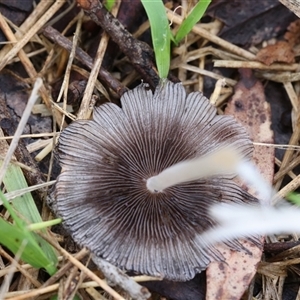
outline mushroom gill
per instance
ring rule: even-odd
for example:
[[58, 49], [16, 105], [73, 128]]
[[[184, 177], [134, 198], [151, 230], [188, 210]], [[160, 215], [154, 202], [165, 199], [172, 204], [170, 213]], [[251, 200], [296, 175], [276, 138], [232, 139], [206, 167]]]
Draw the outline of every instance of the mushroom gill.
[[[76, 121], [63, 131], [59, 140], [59, 153], [62, 170], [57, 182], [55, 192], [57, 213], [63, 218], [64, 224], [76, 242], [90, 249], [93, 253], [126, 270], [130, 270], [145, 274], [161, 276], [167, 279], [179, 281], [189, 280], [206, 268], [210, 261], [223, 259], [222, 254], [213, 246], [206, 247], [199, 236], [214, 225], [214, 221], [209, 216], [208, 212], [211, 205], [221, 202], [245, 202], [256, 201], [232, 181], [232, 176], [216, 176], [174, 185], [160, 192], [151, 192], [146, 185], [147, 179], [158, 174], [167, 168], [181, 161], [205, 155], [221, 147], [228, 145], [235, 148], [246, 157], [251, 156], [252, 144], [244, 128], [235, 121], [233, 117], [216, 115], [216, 109], [199, 91], [186, 95], [183, 85], [166, 82], [157, 87], [153, 94], [144, 83], [121, 96], [121, 108], [114, 104], [108, 103], [96, 108], [92, 120]], [[237, 251], [243, 249], [237, 240], [225, 244]]]

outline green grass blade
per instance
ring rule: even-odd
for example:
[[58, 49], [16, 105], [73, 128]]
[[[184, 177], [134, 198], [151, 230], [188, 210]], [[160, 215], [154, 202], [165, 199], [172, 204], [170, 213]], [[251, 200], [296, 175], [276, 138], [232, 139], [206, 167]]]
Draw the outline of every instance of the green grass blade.
[[[23, 195], [15, 198], [12, 202], [11, 206], [23, 217], [26, 222], [31, 223], [39, 223], [43, 222], [39, 212], [33, 199], [31, 193], [27, 193]], [[4, 177], [3, 182], [7, 191], [10, 192], [18, 190], [24, 188], [28, 186], [26, 180], [22, 171], [20, 167], [10, 163]], [[56, 264], [57, 262], [57, 255], [53, 248], [44, 240], [36, 234], [34, 234], [37, 241], [47, 257]], [[41, 230], [42, 233], [47, 234], [47, 230]], [[14, 219], [16, 218], [12, 216]]]
[[162, 0], [141, 0], [143, 5], [145, 9], [150, 23], [152, 39], [153, 46], [155, 54], [156, 63], [158, 71], [160, 78], [167, 78], [169, 72], [170, 64], [170, 40], [171, 34], [167, 17], [164, 6]]
[[[14, 215], [15, 224], [11, 224], [0, 218], [0, 243], [9, 249], [14, 253], [17, 253], [22, 246], [25, 241], [25, 246], [23, 251], [21, 254], [21, 259], [30, 264], [36, 268], [45, 268], [48, 273], [52, 276], [56, 271], [56, 261], [50, 260], [45, 254], [43, 250], [40, 246], [36, 238], [36, 235], [28, 230], [26, 227], [26, 223], [24, 222], [18, 217]], [[11, 210], [10, 205], [0, 190], [0, 197], [5, 207]]]
[[200, 0], [195, 6], [180, 26], [175, 36], [175, 43], [178, 44], [192, 29], [195, 24], [201, 19], [205, 12], [211, 1], [212, 0]]
[[40, 223], [36, 223], [28, 225], [27, 224], [27, 229], [30, 231], [35, 231], [43, 229], [47, 227], [49, 227], [62, 223], [62, 219], [61, 218], [57, 218], [52, 220], [46, 221]]
[[300, 206], [300, 194], [296, 193], [289, 193], [286, 197], [287, 200], [298, 206]]
[[105, 2], [105, 6], [108, 11], [112, 11], [111, 10], [114, 5], [116, 1], [117, 0], [106, 0]]
[[[23, 194], [25, 195], [14, 198], [11, 205], [29, 222], [33, 223], [42, 222], [39, 212], [33, 199], [30, 193]], [[28, 186], [22, 171], [20, 167], [13, 164], [10, 164], [7, 169], [4, 177], [3, 182], [8, 193], [9, 192], [15, 191]]]

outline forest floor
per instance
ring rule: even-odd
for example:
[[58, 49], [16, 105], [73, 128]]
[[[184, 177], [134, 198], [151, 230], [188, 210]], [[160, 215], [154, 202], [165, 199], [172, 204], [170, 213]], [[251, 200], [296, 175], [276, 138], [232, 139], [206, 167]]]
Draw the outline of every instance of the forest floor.
[[[99, 5], [98, 23], [106, 28], [107, 34], [90, 17], [93, 13], [88, 4], [83, 12], [84, 1], [29, 1], [0, 1], [0, 118], [0, 179], [4, 194], [19, 217], [29, 223], [56, 220], [55, 213], [49, 209], [56, 180], [61, 171], [57, 151], [57, 143], [61, 132], [75, 120], [91, 118], [93, 108], [109, 101], [120, 106], [120, 97], [143, 82], [149, 84], [152, 91], [160, 83], [155, 64], [148, 19], [140, 1], [117, 1], [111, 11], [127, 30], [122, 30], [107, 18], [104, 8]], [[277, 0], [267, 1], [229, 1], [212, 1], [204, 16], [178, 46], [172, 45], [169, 81], [182, 82], [187, 93], [201, 91], [217, 109], [218, 115], [231, 114], [247, 129], [255, 148], [254, 162], [265, 178], [276, 190], [281, 200], [300, 187], [299, 166], [299, 150], [300, 128], [299, 124], [300, 84], [299, 62], [300, 50], [300, 22], [297, 16]], [[58, 260], [53, 269], [47, 269], [40, 258], [35, 261], [35, 249], [30, 249], [18, 239], [25, 232], [32, 237], [27, 229], [8, 227], [4, 230], [4, 224], [12, 224], [11, 211], [0, 205], [0, 217], [4, 223], [0, 224], [0, 283], [0, 299], [132, 299], [132, 291], [127, 292], [119, 286], [113, 286], [90, 260], [89, 251], [78, 246], [59, 224], [38, 232], [48, 241], [42, 241], [34, 235], [46, 256]], [[225, 271], [219, 279], [212, 266], [188, 282], [176, 282], [139, 276], [128, 278], [139, 282], [138, 292], [146, 296], [150, 290], [151, 299], [239, 299], [300, 299], [300, 242], [297, 234], [267, 236], [253, 259], [248, 254], [246, 263], [248, 273], [233, 271], [233, 264], [241, 264], [241, 257], [230, 257], [225, 263], [231, 271]], [[197, 1], [164, 1], [171, 28], [175, 32]], [[38, 77], [42, 78], [38, 100], [27, 112], [31, 92]], [[30, 258], [25, 263], [21, 258], [25, 248]], [[233, 292], [228, 287], [237, 282]]]

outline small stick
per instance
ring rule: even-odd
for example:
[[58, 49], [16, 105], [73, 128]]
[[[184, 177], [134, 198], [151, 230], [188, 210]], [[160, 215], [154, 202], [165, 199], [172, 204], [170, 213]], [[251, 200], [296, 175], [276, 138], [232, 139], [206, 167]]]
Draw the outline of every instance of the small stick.
[[[236, 54], [248, 60], [252, 60], [255, 59], [255, 55], [250, 52], [245, 50], [230, 43], [221, 38], [217, 37], [217, 36], [212, 34], [198, 25], [195, 25], [192, 30], [194, 33], [198, 34], [208, 40], [226, 49], [231, 52]], [[167, 15], [169, 20], [175, 22], [173, 23], [178, 24], [180, 25], [183, 21], [185, 19], [172, 11], [168, 9], [166, 9], [167, 11]]]
[[[58, 133], [39, 133], [37, 134], [28, 134], [20, 135], [19, 138], [30, 138], [47, 137], [57, 136], [60, 134]], [[7, 136], [3, 137], [0, 137], [0, 140], [10, 140], [14, 138], [14, 136]]]
[[153, 60], [153, 51], [151, 47], [147, 44], [134, 38], [120, 22], [108, 11], [100, 1], [96, 0], [77, 0], [77, 2], [81, 7], [90, 17], [95, 23], [103, 28], [114, 42], [117, 43], [120, 49], [128, 58], [135, 68], [142, 76], [152, 87], [156, 87], [159, 82], [159, 78], [157, 73], [154, 67]]
[[298, 0], [279, 0], [279, 1], [295, 14], [300, 18], [300, 12], [299, 7], [300, 9], [300, 4]]
[[[11, 256], [6, 252], [2, 249], [0, 249], [0, 253], [4, 258], [8, 260], [13, 264], [15, 264], [16, 267], [19, 272], [25, 277], [36, 287], [40, 287], [41, 285], [41, 283], [30, 274], [27, 270], [22, 267], [16, 259]], [[10, 272], [10, 268], [7, 269], [8, 273]]]
[[[19, 28], [15, 28], [16, 32], [15, 33], [15, 37], [17, 41], [21, 39], [23, 36], [25, 31], [26, 33], [30, 28], [34, 26], [34, 25], [42, 15], [44, 15], [47, 10], [52, 3], [49, 1], [40, 1], [36, 6], [34, 10], [31, 13], [21, 25]], [[6, 45], [1, 49], [0, 54], [0, 62], [6, 54], [11, 50], [11, 45]], [[27, 56], [29, 57], [28, 53]]]
[[[56, 180], [52, 180], [52, 181], [47, 182], [40, 184], [39, 184], [25, 188], [21, 189], [11, 192], [6, 193], [4, 194], [7, 200], [12, 200], [17, 197], [21, 196], [25, 194], [36, 190], [39, 189], [50, 186], [54, 184], [55, 184]], [[2, 201], [0, 201], [0, 205], [2, 205]]]
[[284, 82], [284, 87], [289, 97], [291, 103], [295, 112], [298, 113], [299, 109], [298, 107], [299, 105], [298, 97], [291, 82], [286, 82], [285, 84]]
[[[100, 41], [94, 61], [93, 67], [91, 71], [81, 103], [77, 117], [77, 119], [89, 119], [92, 109], [91, 111], [90, 105], [95, 84], [97, 80], [97, 74], [98, 74], [101, 67], [102, 63], [108, 44], [109, 40], [109, 35], [105, 32], [104, 32]], [[116, 4], [113, 9], [112, 13], [114, 16], [117, 15], [118, 10], [121, 3], [121, 2], [117, 1]]]
[[199, 68], [191, 65], [186, 64], [182, 64], [178, 67], [197, 73], [219, 80], [220, 79], [224, 79], [226, 83], [227, 84], [233, 86], [237, 83], [237, 81], [229, 78], [225, 78], [222, 76], [213, 72], [202, 69]]
[[276, 203], [282, 198], [286, 197], [289, 193], [295, 191], [298, 187], [299, 189], [300, 183], [300, 175], [299, 175], [295, 178], [281, 189], [276, 195], [276, 197], [274, 201], [273, 200], [273, 204]]
[[42, 234], [40, 235], [56, 249], [66, 258], [75, 266], [83, 272], [91, 279], [98, 283], [101, 288], [103, 289], [117, 300], [126, 300], [109, 286], [105, 281], [101, 279], [95, 274], [90, 270], [74, 257], [59, 245], [59, 244], [48, 237]]
[[[67, 261], [65, 265], [64, 265], [51, 277], [45, 282], [43, 284], [41, 287], [42, 288], [48, 287], [60, 279], [73, 265], [70, 261]], [[85, 248], [84, 248], [74, 255], [74, 257], [75, 259], [80, 260], [90, 253], [90, 251]], [[98, 286], [97, 282], [96, 285]]]
[[23, 240], [23, 241], [15, 256], [15, 258], [12, 262], [10, 267], [10, 271], [5, 277], [0, 289], [0, 299], [4, 299], [4, 297], [6, 293], [9, 289], [10, 282], [11, 282], [15, 272], [16, 271], [18, 262], [21, 256], [23, 251], [27, 244], [27, 240]]
[[[67, 65], [65, 70], [65, 74], [63, 80], [59, 93], [58, 98], [57, 96], [56, 102], [60, 102], [61, 97], [63, 96], [63, 105], [62, 107], [65, 112], [67, 109], [67, 98], [70, 75], [72, 67], [73, 62], [75, 58], [75, 53], [76, 47], [78, 43], [79, 38], [82, 25], [82, 20], [84, 15], [82, 11], [81, 10], [77, 17], [78, 19], [75, 32], [73, 39], [72, 48], [69, 56]], [[61, 131], [64, 128], [65, 116], [64, 114], [61, 121], [60, 126]], [[51, 146], [50, 151], [53, 150]]]
[[223, 60], [214, 60], [214, 67], [236, 68], [244, 68], [257, 69], [274, 71], [295, 71], [299, 70], [299, 64], [285, 64], [275, 63], [268, 66], [260, 62], [252, 61], [243, 61]]
[[299, 81], [300, 79], [300, 72], [293, 73], [289, 72], [284, 72], [277, 74], [279, 73], [265, 72], [265, 73], [257, 71], [258, 75], [263, 78], [269, 80], [277, 82], [292, 82]]
[[221, 89], [226, 85], [226, 81], [223, 77], [223, 79], [218, 79], [215, 85], [215, 88], [210, 98], [210, 100], [211, 104], [216, 105], [216, 103], [221, 93]]
[[281, 169], [275, 174], [274, 178], [274, 182], [276, 182], [286, 174], [290, 171], [292, 170], [300, 164], [300, 156], [298, 156], [288, 164], [284, 167], [286, 168]]
[[[33, 64], [23, 49], [20, 49], [19, 53], [18, 51], [18, 56], [23, 65], [31, 79], [35, 80], [38, 75], [38, 74]], [[6, 22], [3, 16], [0, 13], [0, 27], [3, 31], [9, 41], [15, 42], [17, 43], [18, 41], [16, 37]], [[45, 86], [43, 84], [40, 91], [41, 95], [41, 96], [46, 105], [50, 112], [52, 110], [51, 99], [51, 97], [49, 97], [49, 93]], [[60, 121], [61, 117], [57, 110], [54, 111], [54, 112], [56, 119]]]
[[34, 26], [29, 29], [23, 36], [22, 39], [17, 42], [13, 47], [3, 58], [0, 62], [0, 70], [2, 70], [10, 60], [16, 56], [17, 54], [29, 41], [38, 31], [41, 27], [46, 24], [46, 23], [65, 3], [65, 1], [55, 1], [53, 4], [41, 18], [36, 22]]
[[[294, 145], [298, 143], [300, 136], [300, 116], [298, 116], [298, 118], [297, 122], [298, 126], [296, 126], [295, 130], [292, 135], [289, 142], [290, 145]], [[286, 167], [290, 162], [294, 153], [294, 151], [292, 150], [286, 150], [282, 160], [282, 163], [280, 167], [279, 171]], [[286, 186], [279, 192], [284, 193], [285, 193], [284, 196], [286, 196], [288, 192], [290, 192], [293, 190], [289, 190], [295, 185], [296, 187], [294, 190], [299, 186], [294, 180], [298, 179], [296, 178]], [[276, 184], [275, 186], [275, 190], [279, 189], [283, 179], [279, 179]]]
[[42, 85], [42, 83], [43, 83], [41, 78], [37, 78], [37, 79], [34, 85], [31, 95], [29, 99], [26, 107], [23, 113], [22, 117], [18, 126], [15, 134], [10, 145], [6, 156], [0, 169], [0, 183], [2, 183], [5, 173], [11, 159], [16, 148], [18, 144], [19, 138], [24, 128], [31, 113], [32, 108], [39, 96], [38, 91]]
[[95, 274], [80, 262], [76, 259], [64, 249], [62, 247], [58, 246], [57, 248], [62, 254], [64, 256], [75, 266], [83, 272], [91, 279], [98, 283], [101, 288], [102, 288], [117, 300], [125, 300], [122, 296], [109, 286], [105, 281], [101, 279]]
[[[100, 80], [105, 82], [121, 97], [128, 89], [125, 87], [116, 79], [105, 69], [101, 66], [98, 76]], [[72, 47], [72, 42], [67, 39], [67, 38], [60, 34], [60, 32], [53, 28], [49, 26], [43, 30], [43, 34], [48, 38], [60, 46], [69, 51], [71, 51]], [[76, 46], [76, 50], [75, 54], [77, 59], [90, 69], [94, 68], [93, 67], [93, 59], [85, 52], [80, 48]]]
[[118, 285], [130, 294], [130, 296], [134, 299], [147, 300], [151, 295], [146, 287], [141, 286], [137, 283], [130, 277], [124, 273], [119, 269], [105, 260], [101, 258], [94, 255], [93, 254], [92, 259], [97, 266], [101, 270], [105, 277], [107, 279], [113, 282]]

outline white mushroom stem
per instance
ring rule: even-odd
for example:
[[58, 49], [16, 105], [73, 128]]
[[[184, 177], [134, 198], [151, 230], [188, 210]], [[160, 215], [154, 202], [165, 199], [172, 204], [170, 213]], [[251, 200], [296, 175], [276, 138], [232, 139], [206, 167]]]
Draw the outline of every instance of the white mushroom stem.
[[237, 167], [236, 172], [241, 179], [250, 187], [253, 187], [258, 193], [258, 198], [260, 202], [260, 204], [265, 205], [270, 205], [271, 203], [272, 198], [276, 193], [273, 189], [271, 185], [265, 180], [255, 165], [251, 162], [243, 160], [241, 160], [237, 165]]
[[236, 174], [240, 176], [242, 180], [246, 182], [250, 186], [254, 187], [259, 192], [259, 198], [263, 204], [269, 204], [272, 194], [273, 194], [271, 186], [267, 183], [265, 181], [254, 165], [250, 162], [243, 160], [237, 150], [231, 147], [225, 147], [206, 155], [198, 158], [180, 162], [164, 170], [157, 175], [149, 178], [146, 183], [148, 190], [154, 193], [157, 192], [161, 192], [167, 188], [177, 184], [217, 175]]
[[219, 224], [218, 226], [201, 234], [199, 237], [206, 245], [214, 244], [218, 242], [255, 235], [286, 234], [290, 234], [293, 232], [300, 233], [300, 209], [293, 206], [286, 206], [277, 208], [270, 206], [255, 205], [230, 203], [222, 203], [212, 206], [210, 214]]
[[177, 184], [195, 180], [216, 175], [224, 174], [236, 173], [237, 165], [240, 161], [239, 156], [236, 151], [228, 147], [226, 147], [204, 156], [193, 159], [180, 162], [164, 170], [157, 175], [152, 177], [147, 180], [147, 187], [149, 191], [154, 192], [161, 192], [167, 188], [173, 186]]

